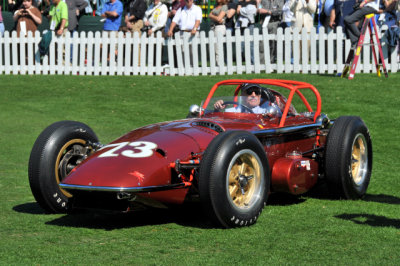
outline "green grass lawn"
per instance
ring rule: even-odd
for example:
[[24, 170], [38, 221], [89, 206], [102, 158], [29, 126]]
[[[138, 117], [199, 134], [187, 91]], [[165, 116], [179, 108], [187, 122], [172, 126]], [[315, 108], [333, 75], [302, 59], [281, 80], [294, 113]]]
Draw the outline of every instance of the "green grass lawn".
[[[374, 75], [359, 74], [351, 81], [327, 75], [251, 75], [216, 77], [78, 77], [66, 76], [0, 76], [0, 148], [0, 264], [50, 265], [55, 264], [152, 264], [156, 265], [217, 264], [253, 265], [258, 264], [287, 264], [398, 265], [400, 261], [400, 166], [399, 162], [400, 138], [400, 74], [390, 74], [389, 79], [379, 78]], [[186, 207], [169, 210], [154, 210], [122, 214], [90, 211], [67, 215], [46, 215], [35, 202], [30, 190], [27, 173], [29, 155], [35, 139], [46, 126], [58, 120], [78, 120], [91, 126], [104, 144], [131, 130], [150, 123], [184, 118], [191, 104], [200, 104], [214, 83], [227, 78], [264, 78], [262, 77], [299, 80], [309, 82], [319, 89], [323, 101], [322, 110], [332, 118], [344, 115], [357, 115], [363, 118], [369, 128], [372, 137], [374, 156], [372, 178], [365, 199], [357, 201], [328, 200], [313, 193], [300, 197], [273, 194], [255, 226], [237, 229], [217, 229], [207, 226], [200, 210]]]

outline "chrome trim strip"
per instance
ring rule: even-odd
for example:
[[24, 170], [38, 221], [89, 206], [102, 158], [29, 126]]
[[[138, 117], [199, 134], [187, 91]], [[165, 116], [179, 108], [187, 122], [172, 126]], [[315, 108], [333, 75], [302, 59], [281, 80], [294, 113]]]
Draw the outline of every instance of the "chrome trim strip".
[[60, 183], [59, 186], [64, 189], [69, 191], [72, 190], [96, 191], [113, 192], [133, 192], [137, 193], [146, 192], [152, 192], [183, 188], [188, 187], [190, 187], [184, 183], [182, 183], [160, 186], [136, 187], [113, 187], [93, 186], [73, 185]]
[[297, 133], [312, 130], [314, 130], [322, 127], [322, 122], [312, 124], [291, 126], [281, 128], [269, 129], [253, 131], [251, 133], [258, 137], [266, 137], [279, 135], [286, 134]]

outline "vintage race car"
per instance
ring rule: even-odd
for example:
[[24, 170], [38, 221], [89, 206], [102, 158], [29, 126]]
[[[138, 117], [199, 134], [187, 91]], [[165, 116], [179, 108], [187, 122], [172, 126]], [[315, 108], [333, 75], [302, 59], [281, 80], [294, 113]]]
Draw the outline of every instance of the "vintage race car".
[[[372, 146], [368, 128], [360, 117], [346, 116], [331, 120], [321, 112], [321, 99], [318, 90], [308, 83], [284, 80], [255, 79], [251, 80], [225, 80], [214, 85], [201, 106], [191, 106], [187, 119], [149, 125], [134, 130], [106, 145], [101, 144], [92, 129], [83, 123], [72, 121], [56, 122], [45, 129], [35, 142], [29, 159], [29, 180], [33, 195], [42, 208], [51, 213], [62, 213], [74, 208], [101, 208], [127, 211], [147, 207], [162, 207], [194, 201], [200, 202], [208, 217], [219, 226], [228, 228], [251, 225], [255, 223], [266, 203], [269, 195], [274, 192], [284, 192], [296, 195], [306, 193], [319, 182], [326, 183], [330, 194], [337, 198], [356, 199], [363, 197], [369, 184], [372, 167]], [[259, 107], [248, 106], [248, 99], [259, 99]], [[297, 112], [294, 106], [295, 102], [302, 106], [304, 112]], [[230, 97], [219, 96], [226, 92]]]

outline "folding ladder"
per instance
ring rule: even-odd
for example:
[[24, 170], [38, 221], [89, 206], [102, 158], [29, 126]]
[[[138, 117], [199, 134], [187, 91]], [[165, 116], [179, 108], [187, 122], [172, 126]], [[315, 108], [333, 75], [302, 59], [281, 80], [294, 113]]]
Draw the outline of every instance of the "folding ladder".
[[[346, 77], [348, 73], [348, 79], [354, 79], [355, 72], [362, 48], [364, 44], [364, 40], [367, 28], [369, 28], [370, 32], [370, 44], [372, 48], [373, 55], [376, 67], [377, 74], [380, 78], [381, 74], [380, 67], [382, 66], [383, 71], [386, 77], [388, 77], [387, 69], [386, 68], [381, 45], [379, 38], [377, 34], [378, 33], [376, 24], [375, 19], [375, 14], [369, 14], [365, 16], [365, 18], [361, 30], [360, 36], [356, 47], [352, 47], [350, 51], [346, 60], [344, 68], [342, 72], [341, 77]], [[374, 37], [375, 35], [376, 42], [379, 52], [379, 56], [381, 63], [380, 65], [375, 51]]]

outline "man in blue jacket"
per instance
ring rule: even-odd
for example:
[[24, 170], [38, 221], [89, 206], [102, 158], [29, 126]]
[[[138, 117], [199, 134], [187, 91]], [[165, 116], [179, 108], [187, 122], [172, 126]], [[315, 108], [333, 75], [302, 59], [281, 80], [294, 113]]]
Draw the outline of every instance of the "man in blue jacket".
[[121, 23], [121, 18], [123, 11], [123, 4], [118, 0], [111, 0], [105, 4], [102, 10], [102, 12], [101, 16], [106, 19], [103, 26], [103, 30], [106, 31], [118, 31], [120, 27]]
[[[103, 31], [108, 32], [108, 34], [113, 31], [116, 32], [119, 30], [121, 23], [121, 18], [123, 11], [123, 4], [118, 0], [110, 0], [110, 1], [106, 3], [103, 7], [101, 16], [106, 19], [103, 26]], [[112, 50], [114, 48], [115, 53], [116, 57], [118, 53], [117, 49], [117, 45], [116, 43], [115, 47], [111, 47], [108, 49]], [[106, 60], [110, 61], [110, 57], [108, 54], [108, 59]]]

